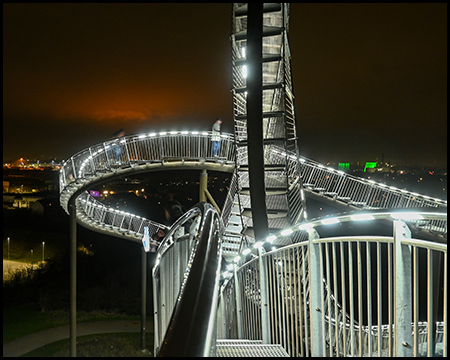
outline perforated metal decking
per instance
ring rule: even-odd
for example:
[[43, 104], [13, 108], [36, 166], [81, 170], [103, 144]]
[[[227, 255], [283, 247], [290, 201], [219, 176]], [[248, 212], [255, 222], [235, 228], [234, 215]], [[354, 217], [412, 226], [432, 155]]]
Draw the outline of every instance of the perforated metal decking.
[[265, 344], [260, 340], [231, 340], [227, 339], [225, 340], [217, 340], [217, 344], [216, 355], [218, 357], [289, 357], [288, 353], [285, 350], [281, 345], [275, 344]]

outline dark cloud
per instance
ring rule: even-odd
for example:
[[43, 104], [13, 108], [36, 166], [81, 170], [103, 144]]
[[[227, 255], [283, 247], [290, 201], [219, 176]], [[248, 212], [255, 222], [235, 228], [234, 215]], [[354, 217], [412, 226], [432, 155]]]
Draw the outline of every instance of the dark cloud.
[[[129, 133], [159, 129], [200, 127], [208, 130], [216, 116], [224, 119], [224, 130], [232, 132], [231, 63], [229, 36], [231, 32], [231, 4], [3, 4], [3, 129], [3, 159], [22, 157], [38, 158], [43, 154], [64, 158], [85, 147], [104, 140], [116, 129], [122, 127]], [[314, 159], [326, 161], [365, 161], [384, 154], [406, 162], [446, 162], [447, 76], [447, 4], [292, 4], [289, 34], [301, 152]]]

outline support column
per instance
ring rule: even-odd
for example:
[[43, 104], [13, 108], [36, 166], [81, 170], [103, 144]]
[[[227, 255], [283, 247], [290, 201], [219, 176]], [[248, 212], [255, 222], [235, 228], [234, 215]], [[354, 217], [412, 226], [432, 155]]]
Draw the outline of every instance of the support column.
[[69, 201], [69, 212], [70, 216], [69, 229], [69, 237], [70, 275], [70, 357], [76, 357], [76, 339], [77, 335], [76, 312], [76, 267], [77, 235], [76, 228], [77, 226], [76, 215], [75, 196], [72, 196]]
[[207, 173], [206, 169], [203, 169], [200, 175], [200, 181], [199, 198], [199, 202], [204, 202], [208, 201], [206, 199], [207, 181]]
[[147, 253], [142, 245], [141, 262], [141, 349], [143, 352], [146, 348], [146, 315], [147, 293]]
[[265, 186], [263, 133], [262, 110], [262, 38], [263, 16], [263, 3], [248, 3], [247, 52], [247, 66], [248, 70], [247, 83], [247, 129], [250, 196], [254, 233], [256, 241], [264, 239], [268, 236], [268, 225]]

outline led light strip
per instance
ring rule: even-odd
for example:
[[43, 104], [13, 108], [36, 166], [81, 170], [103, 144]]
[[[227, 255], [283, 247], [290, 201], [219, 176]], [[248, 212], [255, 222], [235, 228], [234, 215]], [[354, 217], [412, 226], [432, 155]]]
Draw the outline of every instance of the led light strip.
[[377, 219], [398, 220], [427, 220], [426, 216], [431, 214], [433, 217], [441, 215], [446, 217], [447, 215], [443, 213], [396, 212], [388, 212], [384, 213], [376, 213], [372, 214], [368, 213], [364, 213], [351, 215], [344, 215], [336, 217], [330, 217], [301, 223], [282, 230], [278, 233], [270, 235], [263, 241], [256, 242], [251, 246], [246, 248], [232, 260], [232, 264], [228, 265], [227, 270], [220, 275], [226, 280], [231, 276], [238, 266], [238, 264], [242, 262], [241, 266], [246, 264], [245, 257], [252, 252], [253, 249], [258, 249], [262, 247], [266, 244], [272, 244], [277, 239], [288, 236], [297, 231], [307, 231], [308, 233], [314, 228], [320, 226], [337, 224], [346, 222], [361, 221], [369, 221]]

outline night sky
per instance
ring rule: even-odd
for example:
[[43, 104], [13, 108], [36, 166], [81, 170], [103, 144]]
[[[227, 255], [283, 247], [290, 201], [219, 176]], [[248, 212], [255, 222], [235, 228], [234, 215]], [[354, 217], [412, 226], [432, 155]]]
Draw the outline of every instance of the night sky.
[[[3, 4], [3, 160], [14, 160], [20, 157], [35, 159], [65, 159], [88, 146], [107, 140], [118, 128], [124, 128], [127, 134], [164, 130], [209, 130], [216, 117], [223, 118], [223, 131], [232, 132], [231, 61], [231, 4]], [[289, 35], [292, 58], [296, 114], [299, 131], [300, 151], [302, 155], [321, 162], [343, 162], [372, 161], [382, 158], [399, 163], [447, 165], [447, 4], [292, 4]]]

